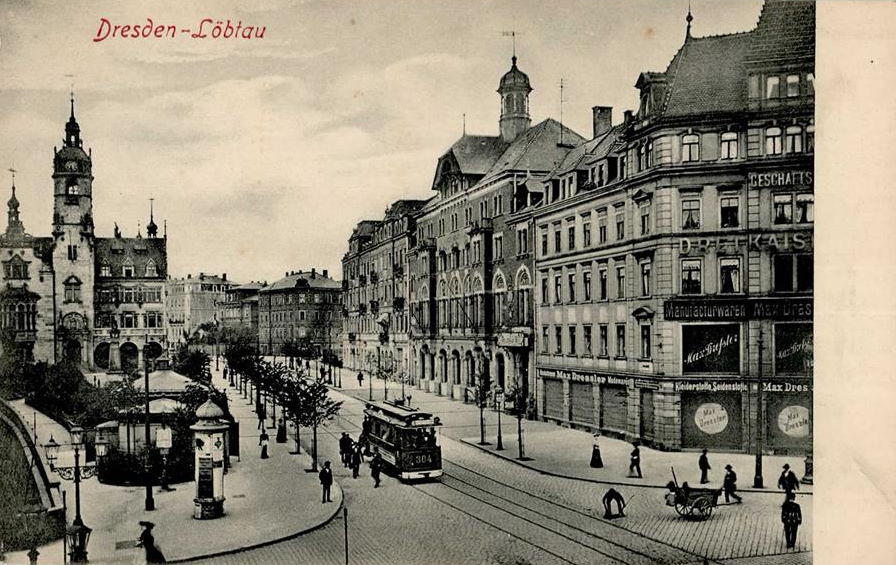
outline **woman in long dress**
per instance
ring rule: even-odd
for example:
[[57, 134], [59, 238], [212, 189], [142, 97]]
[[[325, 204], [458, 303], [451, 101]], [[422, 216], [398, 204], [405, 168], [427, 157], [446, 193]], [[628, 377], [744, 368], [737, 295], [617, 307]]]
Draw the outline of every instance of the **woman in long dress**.
[[165, 563], [166, 561], [162, 553], [156, 545], [152, 531], [154, 527], [154, 523], [146, 521], [140, 521], [139, 523], [144, 529], [140, 535], [137, 543], [137, 547], [143, 547], [145, 552], [146, 563]]

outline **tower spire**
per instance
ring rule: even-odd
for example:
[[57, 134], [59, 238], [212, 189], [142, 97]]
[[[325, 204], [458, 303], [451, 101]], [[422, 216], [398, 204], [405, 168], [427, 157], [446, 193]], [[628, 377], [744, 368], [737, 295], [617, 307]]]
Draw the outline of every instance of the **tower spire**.
[[75, 118], [74, 113], [74, 103], [73, 84], [70, 89], [70, 98], [71, 112], [70, 116], [73, 120]]
[[688, 7], [688, 12], [686, 18], [687, 23], [686, 34], [686, 39], [691, 39], [691, 24], [694, 18], [693, 19], [691, 8], [691, 4], [690, 0], [689, 0]]
[[147, 236], [154, 239], [157, 235], [158, 226], [154, 223], [154, 212], [153, 208], [154, 198], [150, 198], [150, 219], [147, 225]]

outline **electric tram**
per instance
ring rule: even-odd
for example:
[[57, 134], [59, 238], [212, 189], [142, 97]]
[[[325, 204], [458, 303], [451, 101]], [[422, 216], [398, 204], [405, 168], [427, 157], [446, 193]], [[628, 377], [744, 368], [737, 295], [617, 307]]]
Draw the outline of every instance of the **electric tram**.
[[433, 479], [442, 475], [439, 430], [441, 423], [439, 418], [432, 415], [401, 404], [386, 401], [366, 404], [364, 426], [371, 448], [376, 447], [380, 453], [387, 470], [402, 480], [425, 479]]

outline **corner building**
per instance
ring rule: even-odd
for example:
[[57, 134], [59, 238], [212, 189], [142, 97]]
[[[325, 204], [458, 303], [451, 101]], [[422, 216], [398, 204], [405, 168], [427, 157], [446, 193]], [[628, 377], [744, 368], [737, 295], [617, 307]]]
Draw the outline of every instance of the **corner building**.
[[636, 82], [641, 102], [637, 113], [627, 112], [622, 124], [611, 126], [607, 108], [596, 107], [594, 138], [574, 150], [546, 179], [544, 204], [532, 214], [536, 237], [537, 397], [543, 419], [602, 432], [666, 449], [726, 449], [800, 453], [810, 450], [812, 422], [814, 166], [814, 78], [815, 10], [813, 2], [768, 0], [754, 29], [749, 32], [697, 38], [691, 35], [689, 14], [685, 41], [664, 72], [643, 72]]

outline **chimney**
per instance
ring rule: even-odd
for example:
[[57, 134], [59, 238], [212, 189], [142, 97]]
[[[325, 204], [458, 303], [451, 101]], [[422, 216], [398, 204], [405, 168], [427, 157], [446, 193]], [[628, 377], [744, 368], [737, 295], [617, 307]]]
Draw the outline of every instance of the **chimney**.
[[191, 279], [192, 275], [188, 273], [187, 279]]
[[596, 138], [606, 133], [612, 126], [612, 107], [606, 106], [595, 106], [592, 108], [593, 116], [593, 137]]
[[633, 114], [631, 110], [626, 110], [624, 113], [624, 124], [628, 125], [632, 120], [633, 116]]
[[286, 271], [284, 276], [286, 277], [290, 276], [290, 272], [288, 271]]
[[222, 279], [225, 281], [227, 281], [227, 274], [225, 273], [222, 274]]
[[328, 271], [327, 269], [323, 269], [322, 272], [322, 276], [325, 278], [329, 277], [328, 276]]
[[311, 273], [311, 278], [314, 279], [316, 278], [316, 269], [313, 267], [312, 266]]

